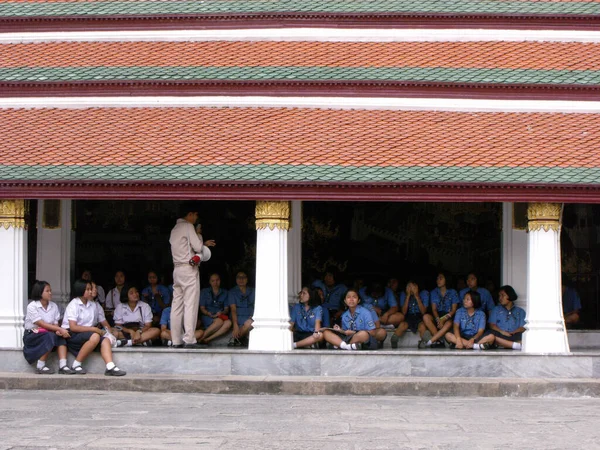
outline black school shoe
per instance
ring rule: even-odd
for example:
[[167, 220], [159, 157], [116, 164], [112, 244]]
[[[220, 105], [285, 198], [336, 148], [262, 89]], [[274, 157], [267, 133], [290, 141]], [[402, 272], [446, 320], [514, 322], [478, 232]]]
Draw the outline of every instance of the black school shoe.
[[48, 375], [55, 374], [55, 370], [47, 366], [45, 366], [41, 368], [36, 368], [36, 373], [39, 374]]
[[186, 344], [183, 344], [183, 348], [188, 349], [199, 349], [208, 348], [208, 346], [204, 344], [196, 343], [191, 343], [193, 344], [188, 343], [184, 343]]
[[126, 374], [126, 372], [120, 369], [116, 366], [111, 369], [106, 369], [104, 375], [107, 376], [125, 376]]

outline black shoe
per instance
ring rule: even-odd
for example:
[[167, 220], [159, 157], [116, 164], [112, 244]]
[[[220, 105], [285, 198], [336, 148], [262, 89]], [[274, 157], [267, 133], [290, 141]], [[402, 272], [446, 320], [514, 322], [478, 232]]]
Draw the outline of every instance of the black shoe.
[[173, 348], [177, 348], [175, 349], [183, 348], [184, 346], [184, 344], [174, 344], [170, 347]]
[[116, 366], [111, 369], [106, 369], [104, 375], [107, 376], [125, 376], [126, 374], [126, 372], [120, 369]]
[[200, 349], [207, 348], [208, 346], [204, 344], [195, 343], [189, 344], [191, 343], [185, 343], [184, 345], [183, 343], [183, 348], [188, 349]]

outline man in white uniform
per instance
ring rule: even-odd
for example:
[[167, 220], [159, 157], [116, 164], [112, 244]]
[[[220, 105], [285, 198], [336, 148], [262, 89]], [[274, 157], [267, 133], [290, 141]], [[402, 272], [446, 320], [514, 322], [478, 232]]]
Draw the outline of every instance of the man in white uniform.
[[[194, 225], [198, 219], [198, 208], [194, 204], [186, 202], [182, 206], [182, 218], [178, 219], [176, 225], [172, 230], [170, 236], [171, 251], [174, 265], [173, 280], [173, 296], [171, 308], [171, 335], [174, 348], [201, 348], [206, 347], [197, 343], [195, 333], [198, 317], [200, 287], [198, 255], [202, 254], [203, 246], [214, 246], [215, 242], [211, 240], [204, 242], [201, 235], [197, 234]], [[191, 259], [195, 259], [196, 264], [191, 264]]]

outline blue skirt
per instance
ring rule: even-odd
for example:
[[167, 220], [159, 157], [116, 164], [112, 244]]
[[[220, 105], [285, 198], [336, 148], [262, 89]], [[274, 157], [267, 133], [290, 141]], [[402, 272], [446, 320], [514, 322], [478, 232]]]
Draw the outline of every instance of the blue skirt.
[[66, 345], [65, 339], [50, 331], [41, 333], [36, 333], [26, 330], [23, 340], [24, 340], [23, 354], [28, 363], [31, 364], [40, 358], [40, 357], [49, 352], [54, 348], [62, 345]]

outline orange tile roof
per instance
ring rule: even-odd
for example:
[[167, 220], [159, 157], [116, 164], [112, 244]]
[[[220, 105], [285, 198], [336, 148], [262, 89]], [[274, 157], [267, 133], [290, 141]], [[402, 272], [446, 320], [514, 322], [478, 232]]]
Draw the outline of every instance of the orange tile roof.
[[258, 66], [297, 67], [370, 67], [379, 68], [390, 67], [507, 69], [556, 70], [600, 70], [600, 44], [595, 43], [531, 42], [391, 42], [385, 43], [363, 42], [218, 42], [100, 42], [13, 44], [0, 45], [0, 68], [116, 67], [254, 67]]
[[283, 108], [102, 108], [78, 109], [0, 109], [0, 165], [56, 166], [85, 165], [138, 165], [161, 166], [186, 165], [321, 165], [367, 167], [515, 167], [600, 168], [600, 114], [438, 112], [428, 111], [344, 110]]

